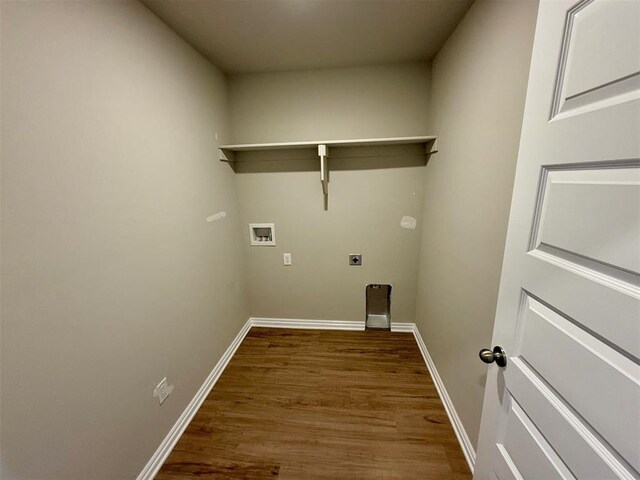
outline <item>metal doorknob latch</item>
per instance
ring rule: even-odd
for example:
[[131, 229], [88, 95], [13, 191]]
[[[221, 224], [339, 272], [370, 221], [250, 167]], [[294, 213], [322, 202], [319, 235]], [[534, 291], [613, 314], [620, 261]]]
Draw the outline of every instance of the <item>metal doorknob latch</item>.
[[500, 346], [494, 346], [493, 351], [489, 349], [484, 349], [480, 350], [479, 355], [480, 359], [485, 363], [489, 364], [495, 362], [500, 367], [505, 367], [507, 363], [507, 356], [505, 350]]

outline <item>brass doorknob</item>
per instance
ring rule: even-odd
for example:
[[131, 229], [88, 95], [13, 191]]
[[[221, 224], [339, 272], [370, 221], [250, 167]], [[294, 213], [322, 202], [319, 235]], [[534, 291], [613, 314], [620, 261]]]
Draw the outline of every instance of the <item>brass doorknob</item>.
[[501, 346], [494, 346], [493, 351], [488, 349], [483, 349], [479, 352], [479, 356], [481, 360], [485, 363], [489, 364], [495, 362], [500, 367], [505, 367], [507, 363], [507, 356], [504, 350]]

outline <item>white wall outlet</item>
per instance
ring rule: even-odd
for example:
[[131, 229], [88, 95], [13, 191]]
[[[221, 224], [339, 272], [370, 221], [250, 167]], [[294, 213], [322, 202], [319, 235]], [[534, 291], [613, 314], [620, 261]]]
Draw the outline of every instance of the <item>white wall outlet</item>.
[[165, 376], [160, 382], [154, 390], [154, 397], [157, 397], [160, 405], [164, 404], [163, 403], [173, 390], [173, 385], [167, 385], [167, 379]]
[[291, 266], [292, 264], [292, 257], [291, 253], [284, 253], [283, 256], [283, 264], [286, 266]]

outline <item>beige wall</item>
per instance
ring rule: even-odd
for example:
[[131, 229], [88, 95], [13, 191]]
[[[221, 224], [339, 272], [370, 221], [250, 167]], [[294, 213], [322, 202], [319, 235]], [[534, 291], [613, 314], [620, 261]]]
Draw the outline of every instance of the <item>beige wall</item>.
[[[2, 2], [2, 359], [2, 478], [135, 478], [144, 466], [247, 318], [234, 173], [216, 160], [215, 132], [225, 133], [226, 88], [224, 76], [137, 2]], [[161, 407], [153, 396], [154, 386], [166, 375], [175, 390]], [[204, 219], [217, 211], [226, 210], [226, 219], [210, 224]]]
[[[394, 321], [414, 322], [419, 230], [401, 229], [400, 222], [402, 215], [421, 217], [423, 187], [424, 155], [413, 156], [414, 151], [400, 150], [395, 157], [373, 158], [370, 152], [352, 152], [365, 158], [345, 160], [330, 159], [329, 210], [324, 210], [318, 161], [249, 162], [238, 165], [237, 181], [239, 194], [252, 316], [265, 317], [352, 320], [364, 320], [366, 283], [393, 283], [392, 316]], [[234, 76], [230, 78], [230, 98], [233, 140], [237, 142], [262, 142], [379, 137], [428, 134], [430, 66], [425, 63], [388, 66]], [[277, 247], [249, 247], [247, 223], [275, 222]], [[348, 253], [363, 253], [363, 267], [348, 266]], [[283, 252], [293, 253], [293, 266], [285, 267], [282, 263]]]
[[430, 114], [429, 107], [430, 65], [423, 63], [273, 73], [236, 75], [229, 77], [230, 119], [231, 135], [234, 143], [273, 142], [424, 135], [429, 128]]
[[[2, 122], [4, 116], [2, 113], [2, 104], [3, 100], [1, 95], [2, 89], [2, 74], [0, 73], [0, 478], [2, 478], [3, 467], [2, 454], [3, 450], [2, 445], [2, 362], [2, 289], [2, 283], [1, 279], [2, 265], [2, 228], [1, 224], [2, 212], [2, 156], [3, 144], [2, 137], [3, 133]], [[0, 2], [0, 41], [2, 43], [3, 33], [3, 13], [2, 2]], [[0, 44], [0, 70], [1, 70], [3, 64], [2, 59], [2, 52], [1, 43]]]
[[4, 116], [2, 112], [3, 97], [1, 93], [2, 91], [3, 76], [1, 73], [3, 63], [2, 58], [3, 21], [3, 11], [2, 2], [0, 2], [0, 478], [2, 478], [3, 470], [3, 466], [2, 430], [2, 359], [2, 305], [2, 282], [1, 278], [2, 266], [2, 226], [1, 222], [2, 216], [2, 171], [3, 131], [2, 125]]
[[440, 152], [427, 166], [426, 175], [422, 241], [416, 322], [472, 443], [477, 444], [486, 371], [486, 365], [480, 362], [477, 355], [481, 348], [490, 346], [519, 139], [537, 8], [537, 2], [528, 1], [476, 1], [433, 62], [433, 101]]

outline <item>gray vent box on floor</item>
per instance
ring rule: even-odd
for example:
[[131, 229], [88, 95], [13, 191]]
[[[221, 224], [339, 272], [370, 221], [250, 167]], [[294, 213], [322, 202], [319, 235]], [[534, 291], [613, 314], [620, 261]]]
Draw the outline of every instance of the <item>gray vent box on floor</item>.
[[391, 326], [391, 322], [390, 307], [392, 286], [388, 284], [371, 284], [366, 286], [366, 318], [365, 329], [390, 330]]

